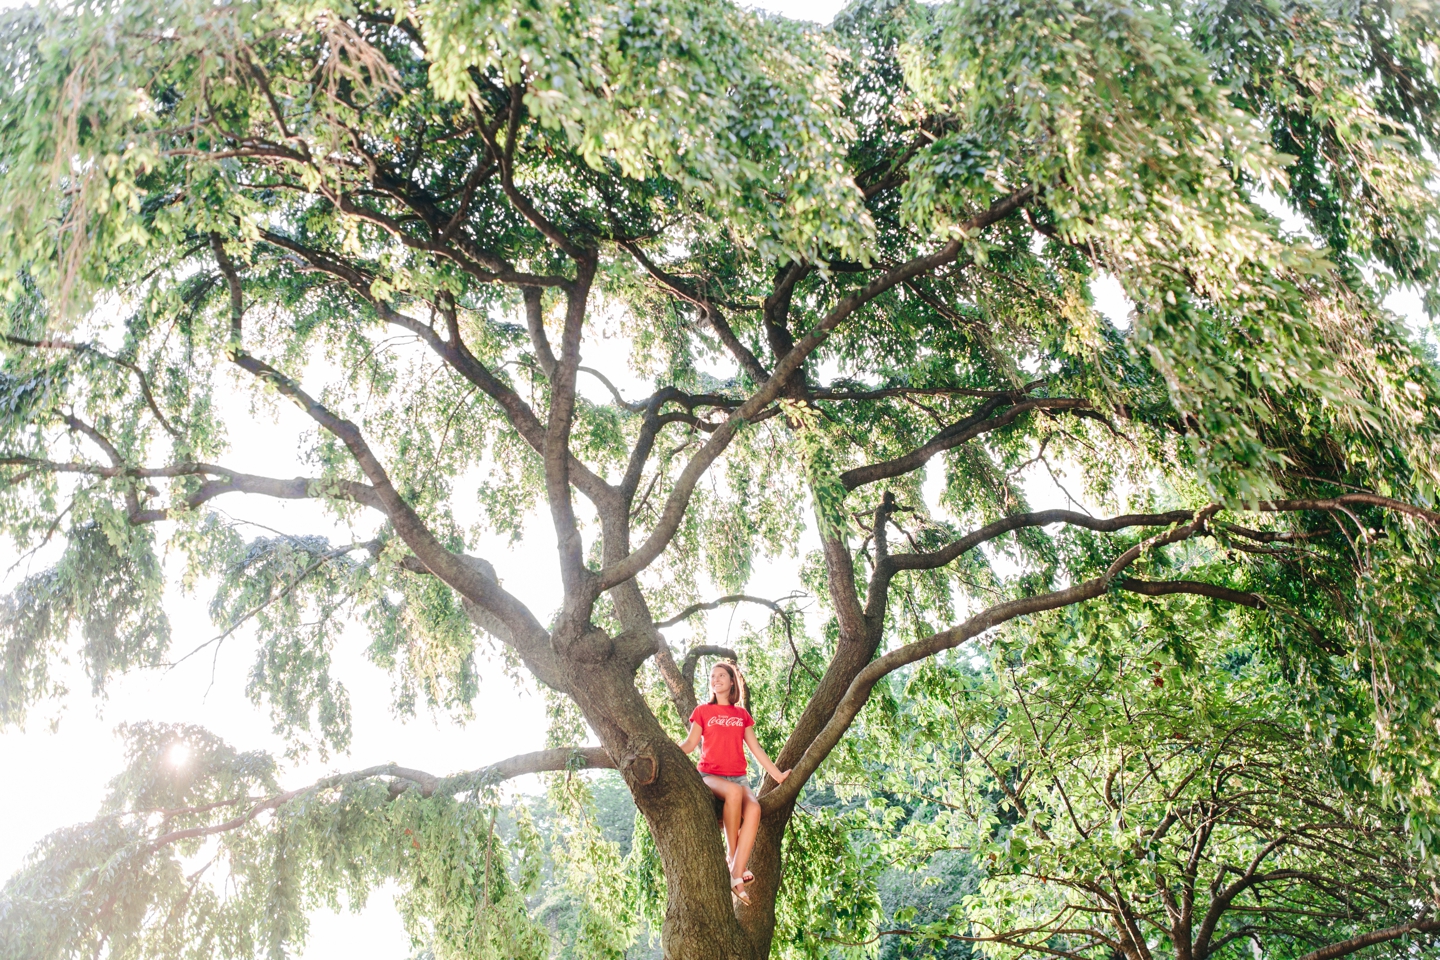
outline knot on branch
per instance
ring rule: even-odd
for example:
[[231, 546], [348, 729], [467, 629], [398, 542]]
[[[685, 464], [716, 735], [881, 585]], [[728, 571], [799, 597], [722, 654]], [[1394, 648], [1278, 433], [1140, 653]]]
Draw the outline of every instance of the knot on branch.
[[615, 641], [605, 631], [588, 625], [576, 638], [568, 639], [557, 634], [555, 641], [556, 652], [573, 662], [592, 665], [602, 663], [610, 659], [615, 650]]
[[[461, 599], [463, 609], [476, 626], [502, 643], [511, 643], [515, 639], [512, 631], [499, 617], [462, 594]], [[487, 560], [466, 554], [459, 554], [458, 559], [481, 577], [494, 583], [498, 586], [499, 582], [494, 566]], [[429, 572], [427, 567], [424, 572]]]
[[614, 649], [620, 656], [623, 662], [637, 666], [659, 651], [662, 638], [658, 631], [652, 628], [636, 628], [623, 632], [613, 639]]
[[467, 566], [484, 578], [498, 584], [499, 582], [497, 573], [492, 563], [485, 559], [467, 554], [460, 554], [459, 559]]
[[390, 782], [388, 789], [389, 798], [393, 800], [407, 790], [418, 787], [422, 796], [427, 798], [433, 795], [441, 782], [439, 778], [423, 771], [402, 767], [394, 766], [385, 771], [396, 778]]
[[652, 747], [647, 741], [637, 746], [632, 745], [621, 758], [620, 769], [626, 780], [634, 786], [644, 786], [654, 783], [658, 776], [659, 763]]

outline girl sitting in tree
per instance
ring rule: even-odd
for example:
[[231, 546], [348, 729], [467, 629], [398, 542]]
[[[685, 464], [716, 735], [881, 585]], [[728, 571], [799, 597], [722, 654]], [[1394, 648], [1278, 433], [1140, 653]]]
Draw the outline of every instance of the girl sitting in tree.
[[732, 892], [745, 905], [751, 904], [744, 885], [754, 878], [747, 868], [760, 822], [761, 806], [749, 784], [743, 743], [761, 766], [778, 784], [791, 772], [778, 770], [758, 742], [754, 730], [754, 720], [744, 706], [744, 685], [738, 666], [729, 660], [716, 663], [710, 674], [711, 699], [691, 713], [689, 735], [679, 746], [687, 755], [700, 745], [701, 755], [698, 769], [707, 785], [723, 802], [722, 821], [726, 837]]

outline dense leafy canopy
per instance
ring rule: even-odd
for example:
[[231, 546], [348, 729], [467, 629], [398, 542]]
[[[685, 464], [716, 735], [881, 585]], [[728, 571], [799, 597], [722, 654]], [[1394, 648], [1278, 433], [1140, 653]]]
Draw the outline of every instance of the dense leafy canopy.
[[[212, 594], [216, 625], [258, 644], [249, 688], [297, 750], [347, 747], [350, 703], [329, 669], [345, 623], [363, 622], [401, 708], [468, 712], [484, 659], [528, 673], [553, 695], [552, 749], [463, 775], [378, 767], [283, 791], [276, 765], [193, 729], [134, 727], [130, 763], [96, 822], [51, 837], [0, 898], [6, 953], [48, 957], [282, 956], [303, 941], [305, 910], [397, 880], [410, 933], [431, 956], [620, 956], [648, 930], [670, 958], [988, 953], [1191, 960], [1222, 954], [1328, 960], [1364, 949], [1432, 949], [1440, 823], [1437, 498], [1440, 482], [1440, 379], [1428, 347], [1383, 305], [1400, 286], [1440, 304], [1440, 13], [1403, 1], [858, 0], [825, 29], [700, 0], [593, 0], [387, 5], [140, 0], [21, 8], [2, 15], [0, 90], [0, 531], [15, 547], [58, 556], [0, 604], [0, 721], [14, 725], [62, 695], [62, 665], [78, 654], [93, 682], [171, 658], [164, 571]], [[758, 598], [777, 616], [740, 646], [763, 741], [791, 778], [765, 787], [752, 907], [731, 907], [707, 789], [675, 748], [705, 646], [677, 659], [669, 641], [703, 610]], [[483, 546], [552, 525], [561, 600], [549, 611], [525, 606]], [[307, 477], [274, 478], [233, 457], [233, 428], [252, 414], [305, 418]], [[296, 528], [250, 538], [235, 495], [317, 501], [344, 536]], [[601, 829], [581, 766], [615, 767], [637, 809], [632, 835]], [[552, 770], [544, 837], [529, 813], [497, 807], [495, 782]], [[788, 563], [821, 612], [807, 621], [754, 574]], [[1091, 285], [1108, 276], [1134, 304], [1123, 323], [1096, 312]], [[1046, 487], [1064, 493], [1067, 509], [1031, 509]], [[196, 758], [182, 770], [164, 759], [179, 742]]]
[[961, 848], [987, 867], [975, 894], [927, 924], [906, 923], [894, 936], [942, 943], [968, 928], [972, 945], [987, 955], [1011, 957], [1045, 946], [1080, 955], [1134, 952], [1138, 940], [1164, 956], [1210, 957], [1255, 946], [1267, 956], [1302, 957], [1347, 929], [1388, 929], [1397, 917], [1396, 904], [1426, 902], [1433, 875], [1378, 792], [1355, 773], [1361, 737], [1343, 738], [1321, 749], [1261, 652], [1235, 636], [1226, 619], [1200, 607], [1157, 620], [1136, 604], [1116, 604], [1085, 617], [1051, 621], [1036, 635], [1008, 635], [996, 643], [992, 670], [926, 669], [911, 680], [905, 708], [889, 721], [867, 727], [884, 746], [856, 763], [871, 776], [858, 780], [881, 797], [868, 803], [871, 830], [884, 837], [899, 824], [898, 838], [884, 841], [890, 856], [922, 867], [930, 851]]

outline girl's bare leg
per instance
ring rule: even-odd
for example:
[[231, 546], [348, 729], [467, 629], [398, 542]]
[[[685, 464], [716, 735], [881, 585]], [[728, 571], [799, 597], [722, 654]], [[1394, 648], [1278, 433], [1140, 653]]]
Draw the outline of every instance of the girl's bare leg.
[[723, 804], [722, 822], [725, 834], [727, 847], [727, 860], [733, 861], [737, 849], [738, 835], [741, 825], [743, 802], [749, 791], [737, 783], [706, 775], [703, 780], [716, 796], [722, 798]]
[[731, 870], [731, 878], [740, 878], [744, 873], [757, 836], [761, 815], [761, 806], [752, 792], [747, 788], [742, 788], [743, 792], [738, 837], [738, 841], [732, 849]]

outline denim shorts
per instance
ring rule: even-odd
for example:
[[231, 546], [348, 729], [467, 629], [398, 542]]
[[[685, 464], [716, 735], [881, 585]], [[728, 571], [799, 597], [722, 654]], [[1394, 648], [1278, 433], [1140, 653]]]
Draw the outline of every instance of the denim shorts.
[[730, 776], [714, 774], [702, 774], [703, 777], [712, 777], [736, 783], [749, 788], [750, 782], [749, 777], [745, 775], [735, 776]]

